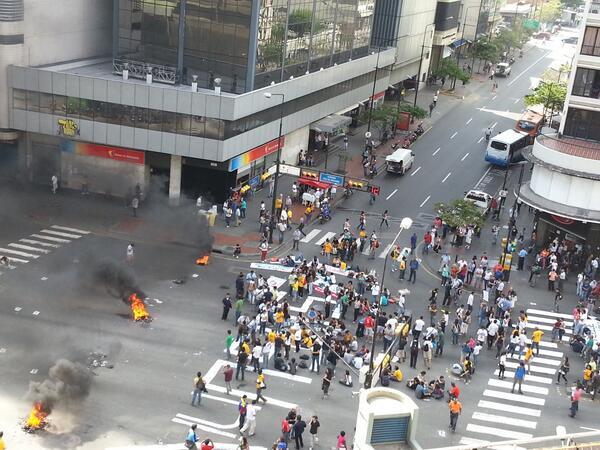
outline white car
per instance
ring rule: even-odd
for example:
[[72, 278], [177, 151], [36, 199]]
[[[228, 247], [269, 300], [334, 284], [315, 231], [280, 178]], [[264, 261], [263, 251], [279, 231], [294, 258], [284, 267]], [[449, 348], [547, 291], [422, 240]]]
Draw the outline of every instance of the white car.
[[506, 63], [499, 63], [496, 65], [495, 74], [497, 76], [502, 76], [506, 77], [510, 76], [511, 68], [510, 64]]
[[488, 214], [491, 206], [492, 196], [486, 192], [475, 190], [470, 190], [465, 193], [464, 201], [465, 199], [473, 203], [480, 209], [481, 209], [484, 215]]

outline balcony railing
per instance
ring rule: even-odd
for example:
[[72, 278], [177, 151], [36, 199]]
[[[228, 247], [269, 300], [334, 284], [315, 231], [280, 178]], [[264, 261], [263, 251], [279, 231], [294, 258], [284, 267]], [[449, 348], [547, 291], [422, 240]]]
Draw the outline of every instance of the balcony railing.
[[124, 69], [128, 70], [129, 77], [145, 80], [147, 74], [151, 73], [154, 82], [169, 84], [176, 84], [177, 80], [177, 75], [176, 68], [168, 66], [156, 65], [147, 64], [143, 62], [123, 59], [113, 59], [113, 73], [115, 74], [122, 75]]
[[600, 1], [597, 1], [595, 0], [591, 2], [589, 10], [589, 13], [596, 14], [600, 14]]
[[565, 136], [558, 137], [557, 135], [540, 135], [535, 139], [543, 146], [562, 153], [578, 157], [596, 160], [600, 160], [600, 142], [574, 138]]

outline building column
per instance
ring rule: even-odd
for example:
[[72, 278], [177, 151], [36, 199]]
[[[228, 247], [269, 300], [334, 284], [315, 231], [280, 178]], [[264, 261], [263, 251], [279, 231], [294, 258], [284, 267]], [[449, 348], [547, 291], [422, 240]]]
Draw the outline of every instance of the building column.
[[182, 157], [178, 155], [171, 155], [170, 167], [169, 190], [169, 203], [172, 205], [179, 205], [181, 187]]

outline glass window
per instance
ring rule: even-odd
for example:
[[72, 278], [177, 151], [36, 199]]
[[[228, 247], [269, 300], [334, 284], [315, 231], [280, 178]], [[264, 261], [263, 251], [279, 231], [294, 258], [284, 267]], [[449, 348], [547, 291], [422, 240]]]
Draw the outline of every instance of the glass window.
[[53, 94], [53, 113], [57, 115], [65, 116], [66, 114], [66, 97], [61, 95]]
[[27, 108], [27, 104], [26, 91], [19, 89], [13, 89], [13, 107], [16, 109], [26, 110]]
[[149, 129], [152, 130], [157, 131], [161, 131], [162, 129], [162, 111], [160, 110], [149, 109], [148, 111], [148, 115]]
[[587, 55], [600, 56], [600, 28], [594, 27], [586, 27], [583, 41], [581, 50], [581, 54]]
[[52, 94], [44, 93], [40, 93], [40, 112], [51, 114], [52, 113], [53, 105], [53, 98]]
[[73, 117], [77, 118], [79, 117], [79, 113], [80, 103], [79, 98], [71, 97], [67, 97], [66, 104], [66, 112], [68, 117]]
[[107, 114], [107, 107], [108, 103], [99, 101], [94, 101], [94, 121], [105, 123], [108, 119]]
[[26, 91], [27, 103], [27, 110], [30, 111], [39, 112], [39, 92], [30, 91]]
[[191, 116], [186, 114], [176, 114], [177, 126], [177, 133], [180, 134], [186, 135], [190, 135], [191, 123]]
[[206, 118], [205, 133], [205, 138], [211, 139], [222, 140], [224, 131], [223, 126], [223, 121], [218, 119], [210, 118]]
[[124, 126], [135, 127], [135, 107], [126, 105], [121, 105], [121, 114], [120, 125]]
[[204, 137], [205, 133], [205, 121], [206, 121], [205, 117], [201, 116], [193, 116], [195, 115], [191, 116], [191, 135], [194, 136]]
[[93, 101], [88, 99], [85, 99], [81, 98], [80, 101], [80, 118], [83, 119], [89, 120], [93, 120]]
[[590, 69], [578, 68], [576, 74], [572, 92], [574, 95], [595, 98], [600, 98], [600, 71]]
[[600, 129], [597, 125], [600, 121], [600, 112], [585, 110], [574, 108], [569, 108], [565, 124], [564, 135], [584, 139], [592, 139], [600, 142]]
[[148, 108], [139, 107], [135, 107], [135, 126], [136, 128], [140, 128], [147, 129], [149, 125], [148, 118]]
[[106, 113], [107, 123], [119, 125], [121, 121], [122, 111], [122, 105], [111, 103], [106, 103]]
[[177, 133], [177, 117], [176, 119], [177, 114], [173, 112], [163, 111], [162, 114], [162, 131], [164, 132]]

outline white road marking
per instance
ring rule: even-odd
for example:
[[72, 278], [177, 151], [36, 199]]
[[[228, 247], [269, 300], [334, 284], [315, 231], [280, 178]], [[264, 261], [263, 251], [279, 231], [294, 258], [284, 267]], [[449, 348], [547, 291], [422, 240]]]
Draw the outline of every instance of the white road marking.
[[[135, 445], [116, 447], [111, 447], [104, 450], [185, 450], [185, 447], [183, 443], [179, 443], [177, 444], [164, 444], [142, 445]], [[236, 450], [239, 448], [239, 444], [231, 443], [214, 443], [215, 449], [222, 450]], [[267, 447], [255, 446], [250, 446], [249, 449], [252, 450], [267, 450]], [[521, 450], [517, 448], [516, 450]]]
[[[230, 424], [225, 425], [188, 415], [179, 413], [175, 415], [178, 418], [190, 421], [193, 423], [203, 424], [209, 426], [219, 429], [223, 430], [228, 429], [233, 429], [238, 427], [239, 421], [237, 420]], [[203, 394], [202, 398], [206, 397]]]
[[[14, 257], [10, 255], [4, 255], [0, 253], [0, 257], [5, 256], [9, 257], [10, 263], [16, 262], [24, 264], [28, 263], [30, 261]], [[15, 268], [13, 267], [8, 267], [11, 268]]]
[[527, 314], [531, 314], [542, 315], [558, 318], [558, 317], [566, 319], [573, 319], [573, 315], [569, 314], [559, 313], [542, 310], [529, 308], [526, 311]]
[[492, 98], [492, 100], [495, 100], [497, 97], [497, 95], [494, 95]]
[[43, 247], [60, 248], [60, 245], [38, 241], [29, 239], [19, 239], [19, 242], [22, 242], [27, 244], [31, 244], [43, 246]]
[[[293, 408], [297, 408], [297, 404], [292, 403], [276, 399], [271, 397], [265, 396], [268, 404], [280, 407], [288, 410]], [[236, 389], [231, 389], [231, 394], [237, 397], [242, 397], [243, 395], [247, 395], [248, 399], [252, 400], [256, 399], [256, 394], [252, 392], [244, 391]], [[211, 390], [223, 393], [226, 393], [227, 389], [223, 386], [220, 386], [211, 384], [207, 384], [206, 386], [208, 390]]]
[[494, 122], [491, 126], [490, 128], [493, 129], [497, 126], [497, 122]]
[[[477, 448], [486, 445], [490, 444], [490, 441], [480, 439], [476, 439], [463, 436], [458, 443], [465, 445], [470, 445], [474, 448]], [[497, 446], [491, 447], [488, 448], [496, 450], [527, 450], [523, 447], [513, 446]]]
[[516, 104], [520, 101], [522, 100], [520, 99], [516, 99], [514, 102], [514, 104]]
[[[542, 377], [534, 375], [529, 374], [527, 375], [526, 376], [526, 381], [529, 382], [536, 382], [544, 384], [552, 384], [554, 380], [553, 378]], [[505, 371], [505, 377], [510, 378], [514, 378], [514, 376], [515, 372], [509, 371]], [[496, 369], [494, 373], [494, 375], [498, 376], [500, 370]]]
[[[540, 355], [554, 357], [558, 358], [562, 358], [564, 354], [563, 353], [563, 352], [547, 350], [546, 349], [540, 348], [539, 353]], [[535, 349], [534, 351], [534, 361], [537, 356]]]
[[[526, 392], [543, 395], [549, 395], [549, 390], [545, 387], [533, 386], [525, 384], [522, 384], [521, 389], [524, 392]], [[511, 389], [514, 384], [510, 381], [501, 380], [497, 379], [491, 378], [488, 381], [488, 385], [493, 387]], [[528, 376], [526, 374], [524, 382], [527, 383]], [[515, 390], [519, 387], [515, 385]]]
[[47, 250], [41, 249], [36, 247], [32, 247], [30, 246], [12, 243], [10, 243], [6, 246], [10, 247], [25, 250], [34, 251], [46, 254], [51, 253]]
[[[527, 328], [533, 329], [537, 327], [541, 330], [547, 331], [551, 331], [553, 328], [553, 326], [548, 325], [536, 324], [528, 323], [527, 322], [526, 327]], [[566, 329], [564, 334], [572, 334], [572, 330]]]
[[[549, 368], [541, 366], [537, 366], [532, 364], [530, 368], [531, 373], [532, 372], [541, 373], [552, 375], [556, 374], [556, 369], [553, 368]], [[505, 365], [506, 368], [517, 369], [515, 368], [519, 367], [519, 363], [514, 362], [510, 361], [507, 361]]]
[[412, 172], [410, 176], [412, 177], [413, 176], [420, 171], [422, 167], [420, 166], [413, 172]]
[[12, 254], [25, 257], [36, 259], [41, 255], [36, 255], [20, 251], [10, 249], [0, 248], [0, 252], [5, 253]]
[[506, 439], [530, 439], [532, 436], [532, 434], [519, 432], [508, 430], [491, 427], [484, 426], [472, 424], [468, 423], [466, 429], [467, 431], [497, 436], [502, 437]]
[[500, 416], [493, 414], [482, 413], [478, 412], [474, 412], [472, 416], [473, 419], [478, 420], [490, 422], [494, 422], [500, 424], [516, 426], [525, 428], [536, 429], [538, 422], [511, 417]]
[[533, 67], [540, 61], [549, 55], [552, 52], [547, 52], [525, 69], [518, 75], [512, 79], [513, 80], [506, 85], [510, 86], [514, 83], [523, 75]]
[[488, 168], [477, 182], [475, 185], [475, 188], [476, 190], [479, 185], [488, 174], [491, 170], [492, 166], [489, 166]]
[[444, 178], [442, 181], [443, 184], [451, 175], [451, 172], [449, 172]]
[[420, 208], [422, 208], [425, 204], [429, 200], [431, 196], [430, 195], [420, 204]]
[[480, 400], [478, 404], [478, 408], [484, 408], [507, 412], [529, 416], [534, 417], [541, 417], [541, 410], [523, 407], [517, 406], [513, 406], [515, 405], [488, 401], [484, 400]]
[[440, 151], [441, 147], [439, 147], [434, 151], [435, 152], [431, 155], [434, 156]]
[[[544, 364], [554, 366], [558, 366], [561, 364], [561, 360], [557, 360], [539, 357], [534, 356], [532, 360], [535, 364]], [[512, 357], [508, 356], [508, 359], [520, 360], [517, 353]]]
[[477, 143], [481, 143], [484, 138], [484, 136], [480, 137], [478, 141], [477, 142]]
[[388, 200], [396, 193], [398, 189], [396, 189], [386, 197], [386, 200]]
[[469, 155], [471, 153], [467, 152], [461, 159], [461, 162], [465, 160]]
[[459, 132], [455, 132], [450, 138], [452, 140], [455, 136], [456, 138], [456, 136], [458, 133]]
[[63, 226], [53, 225], [50, 227], [59, 230], [67, 231], [71, 232], [86, 235], [91, 233], [88, 231], [75, 228], [65, 227]]
[[53, 237], [36, 234], [31, 234], [31, 236], [36, 238], [39, 239], [43, 239], [54, 242], [66, 243], [70, 243], [72, 241], [70, 240]]
[[336, 234], [335, 232], [326, 232], [320, 239], [315, 242], [316, 245], [322, 245], [328, 239], [329, 239], [333, 238]]
[[518, 394], [509, 393], [505, 392], [488, 389], [484, 389], [483, 396], [495, 398], [499, 398], [505, 400], [510, 400], [522, 403], [533, 405], [543, 406], [545, 403], [545, 399]]
[[177, 418], [173, 418], [171, 422], [178, 423], [183, 425], [190, 426], [196, 424], [198, 429], [211, 433], [226, 437], [232, 439], [237, 439], [238, 435], [231, 433], [223, 431], [194, 422], [181, 419]]
[[[556, 322], [556, 318], [540, 317], [539, 317], [532, 315], [528, 315], [528, 321], [534, 322], [538, 322], [546, 324], [552, 324], [552, 325]], [[573, 323], [573, 322], [568, 320], [564, 320], [563, 323], [564, 323], [566, 327], [571, 327], [572, 329]]]
[[385, 259], [387, 255], [391, 252], [392, 246], [392, 244], [390, 244], [380, 253], [382, 254], [378, 255], [378, 258]]
[[473, 119], [474, 118], [470, 118], [466, 123], [467, 126]]
[[46, 233], [52, 235], [59, 236], [67, 238], [77, 239], [81, 238], [81, 235], [79, 235], [55, 231], [53, 230], [44, 229], [39, 232]]
[[321, 230], [319, 229], [313, 229], [304, 237], [299, 241], [305, 243], [309, 242], [321, 232]]

